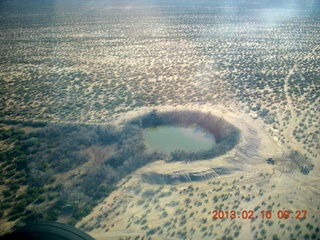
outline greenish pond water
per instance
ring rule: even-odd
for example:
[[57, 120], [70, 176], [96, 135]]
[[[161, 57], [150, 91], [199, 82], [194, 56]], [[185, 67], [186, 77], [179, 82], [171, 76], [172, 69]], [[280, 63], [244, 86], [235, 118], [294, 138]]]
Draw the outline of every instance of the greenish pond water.
[[150, 150], [162, 152], [169, 153], [175, 150], [193, 151], [206, 150], [210, 149], [215, 142], [214, 136], [203, 129], [199, 127], [189, 127], [167, 126], [160, 126], [158, 127], [145, 129], [144, 133], [144, 137]]

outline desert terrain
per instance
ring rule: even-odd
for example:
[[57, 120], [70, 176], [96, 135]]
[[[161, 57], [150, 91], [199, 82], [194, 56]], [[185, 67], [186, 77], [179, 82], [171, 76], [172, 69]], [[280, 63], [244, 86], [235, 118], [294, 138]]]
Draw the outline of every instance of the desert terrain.
[[[233, 6], [223, 2], [184, 4], [167, 3], [155, 4], [136, 1], [125, 1], [118, 4], [100, 1], [62, 3], [58, 0], [48, 5], [37, 2], [30, 4], [5, 1], [0, 3], [0, 122], [1, 126], [0, 149], [1, 153], [0, 166], [1, 179], [0, 194], [0, 223], [5, 231], [17, 225], [20, 215], [9, 221], [8, 215], [14, 207], [8, 203], [26, 193], [28, 184], [11, 186], [15, 182], [16, 156], [10, 163], [4, 158], [6, 150], [15, 152], [15, 143], [3, 137], [8, 129], [19, 129], [28, 134], [38, 129], [31, 127], [21, 127], [24, 122], [68, 124], [95, 126], [111, 124], [120, 129], [133, 118], [151, 111], [195, 110], [221, 117], [242, 131], [239, 143], [225, 155], [209, 160], [168, 162], [163, 159], [151, 162], [122, 178], [109, 196], [93, 203], [78, 219], [71, 222], [68, 216], [56, 216], [58, 221], [71, 223], [98, 239], [318, 239], [320, 235], [320, 184], [319, 75], [320, 71], [319, 26], [319, 5], [309, 0], [298, 6], [289, 4], [285, 1], [274, 5], [260, 3], [250, 4], [239, 3]], [[63, 197], [63, 185], [69, 189], [84, 174], [92, 168], [99, 168], [114, 153], [115, 145], [101, 146], [89, 146], [85, 151], [88, 161], [60, 173], [52, 173], [52, 181], [41, 186], [42, 190], [56, 189], [55, 197]], [[48, 206], [55, 200], [41, 191], [42, 201], [37, 197], [24, 205], [23, 211], [32, 211], [32, 206]], [[236, 219], [212, 219], [214, 210], [237, 211]], [[244, 219], [249, 211], [254, 211], [253, 219]], [[273, 212], [269, 219], [261, 216], [267, 211]], [[282, 216], [284, 211], [290, 211], [288, 219]]]
[[[211, 106], [203, 105], [193, 107], [220, 116], [242, 130], [241, 141], [235, 148], [226, 155], [210, 160], [191, 162], [167, 163], [163, 161], [158, 161], [138, 170], [120, 183], [119, 188], [95, 208], [92, 213], [83, 219], [77, 226], [87, 231], [97, 239], [144, 239], [201, 239], [205, 238], [226, 239], [275, 239], [303, 237], [309, 230], [311, 224], [316, 230], [319, 219], [319, 212], [318, 187], [317, 182], [320, 176], [315, 172], [307, 176], [299, 172], [299, 166], [294, 164], [286, 155], [288, 149], [269, 135], [266, 124], [258, 119], [254, 119], [246, 112], [242, 111], [236, 112], [232, 109], [221, 106]], [[212, 211], [217, 210], [234, 210], [241, 214], [243, 210], [254, 210], [254, 219], [233, 219], [212, 219]], [[307, 209], [312, 218], [301, 220], [295, 219], [295, 214], [298, 209]], [[119, 124], [127, 119], [148, 110], [148, 107], [126, 114], [118, 119]], [[288, 210], [292, 212], [289, 219], [279, 219], [278, 210]], [[269, 219], [262, 219], [261, 212], [263, 211], [272, 210], [273, 216]], [[267, 164], [266, 160], [271, 157], [276, 160], [274, 165]], [[158, 111], [175, 109], [180, 107], [160, 107]]]

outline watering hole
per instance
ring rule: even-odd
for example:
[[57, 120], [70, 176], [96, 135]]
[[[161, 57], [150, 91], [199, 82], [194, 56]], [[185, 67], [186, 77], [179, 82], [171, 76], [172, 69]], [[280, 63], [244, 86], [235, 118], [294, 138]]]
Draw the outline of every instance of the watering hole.
[[144, 131], [144, 137], [146, 141], [148, 148], [153, 151], [157, 151], [167, 153], [177, 150], [181, 150], [189, 152], [195, 151], [206, 150], [210, 149], [216, 143], [215, 139], [213, 135], [202, 128], [197, 126], [186, 127], [174, 126], [157, 126], [159, 127], [146, 128]]

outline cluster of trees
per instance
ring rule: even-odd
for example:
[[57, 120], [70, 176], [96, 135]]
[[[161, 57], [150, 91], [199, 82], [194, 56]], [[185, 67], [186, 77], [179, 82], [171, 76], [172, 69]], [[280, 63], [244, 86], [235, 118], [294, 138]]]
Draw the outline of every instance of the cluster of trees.
[[100, 168], [94, 169], [86, 173], [83, 177], [83, 182], [82, 186], [84, 191], [91, 197], [103, 195], [105, 191], [110, 192], [110, 185], [112, 189], [118, 181], [135, 170], [147, 164], [147, 163], [163, 158], [160, 153], [146, 151], [146, 146], [143, 137], [143, 133], [142, 129], [135, 125], [127, 124], [118, 132], [117, 148], [114, 154], [103, 162], [103, 164]]
[[299, 151], [294, 150], [290, 152], [288, 156], [290, 159], [300, 167], [300, 172], [304, 174], [304, 175], [308, 175], [310, 171], [312, 171], [314, 167], [314, 165], [311, 161], [306, 155], [302, 155]]
[[[5, 216], [10, 220], [15, 220], [21, 216], [21, 213], [25, 212], [27, 205], [37, 200], [37, 198], [41, 195], [41, 191], [37, 191], [40, 189], [27, 188], [24, 194], [19, 193], [20, 187], [28, 184], [27, 172], [25, 168], [26, 164], [25, 159], [23, 158], [21, 150], [13, 147], [12, 149], [3, 147], [0, 152], [0, 181], [1, 189], [0, 216], [1, 218]], [[14, 145], [18, 142], [25, 142], [25, 136], [24, 132], [20, 129], [8, 128], [0, 128], [0, 140], [3, 146], [7, 145], [10, 146]]]
[[[72, 218], [79, 219], [79, 216], [84, 216], [84, 214], [78, 214], [86, 210], [86, 214], [93, 207], [91, 200], [81, 187], [72, 189], [72, 194], [67, 194], [66, 187], [69, 184], [62, 185], [56, 178], [56, 174], [69, 171], [89, 160], [89, 157], [85, 154], [85, 150], [96, 144], [113, 144], [118, 140], [117, 133], [112, 126], [98, 126], [67, 124], [45, 124], [31, 123], [28, 127], [38, 127], [29, 133], [24, 132], [19, 128], [22, 124], [14, 125], [11, 121], [8, 129], [7, 121], [4, 127], [0, 129], [0, 139], [5, 146], [13, 146], [12, 149], [8, 147], [0, 152], [0, 159], [2, 159], [0, 165], [1, 177], [0, 184], [4, 186], [4, 191], [0, 192], [4, 199], [0, 204], [0, 211], [1, 217], [6, 217], [10, 222], [20, 218], [21, 222], [37, 221], [42, 220], [55, 220], [62, 214], [65, 207], [71, 205], [72, 210], [67, 213]], [[27, 185], [25, 192], [19, 193], [21, 185]], [[38, 205], [44, 202], [47, 202], [40, 208], [44, 211], [37, 212]], [[81, 204], [73, 204], [76, 195], [80, 200]], [[75, 184], [81, 184], [85, 179], [80, 177]], [[113, 189], [111, 188], [104, 194], [108, 194]], [[28, 126], [28, 123], [23, 123], [22, 126]]]
[[[1, 122], [0, 130], [0, 141], [9, 148], [0, 151], [0, 159], [4, 160], [0, 164], [0, 183], [5, 189], [0, 193], [4, 200], [0, 202], [0, 217], [13, 221], [19, 219], [21, 223], [44, 220], [57, 220], [60, 216], [65, 216], [70, 219], [69, 223], [74, 224], [80, 219], [89, 213], [99, 200], [107, 196], [115, 189], [117, 182], [133, 171], [152, 161], [162, 158], [160, 154], [147, 152], [142, 133], [142, 129], [136, 125], [128, 124], [121, 129], [117, 129], [111, 125], [99, 126], [79, 124], [44, 124], [40, 126], [34, 123], [29, 124], [12, 122]], [[101, 159], [101, 166], [91, 168], [84, 173], [73, 174], [70, 182], [62, 182], [57, 178], [57, 174], [70, 171], [90, 160], [88, 153], [90, 146], [107, 146], [116, 146], [116, 150], [106, 159]], [[32, 127], [33, 131], [27, 133], [21, 130], [20, 126]], [[19, 193], [21, 185], [27, 185], [25, 192]], [[10, 144], [13, 148], [9, 149]]]
[[[41, 203], [48, 199], [51, 191], [60, 190], [53, 188], [45, 193], [44, 186], [56, 183], [54, 175], [62, 171], [67, 171], [87, 160], [85, 156], [80, 154], [79, 150], [85, 147], [80, 145], [78, 140], [82, 141], [83, 136], [79, 135], [75, 137], [80, 128], [70, 125], [59, 125], [49, 124], [48, 126], [38, 129], [27, 134], [16, 125], [11, 125], [10, 129], [1, 128], [1, 139], [4, 144], [13, 144], [13, 149], [2, 150], [0, 158], [4, 160], [1, 165], [5, 174], [1, 183], [5, 186], [6, 196], [2, 194], [5, 198], [0, 204], [1, 209], [8, 210], [6, 216], [10, 220], [15, 220], [23, 216], [24, 220], [39, 219], [35, 215], [30, 213], [27, 209], [29, 205], [36, 205]], [[21, 194], [17, 192], [21, 185], [27, 185], [27, 190]], [[10, 204], [10, 200], [14, 200], [14, 204]], [[12, 180], [16, 178], [15, 185]], [[22, 125], [27, 127], [27, 122]], [[15, 191], [11, 188], [16, 185], [18, 187], [14, 187]], [[34, 124], [28, 127], [34, 127]], [[87, 142], [87, 146], [91, 144]]]
[[[116, 188], [116, 184], [123, 178], [137, 169], [153, 161], [160, 159], [168, 159], [172, 161], [185, 160], [193, 160], [211, 158], [223, 154], [229, 150], [239, 141], [239, 131], [223, 120], [214, 116], [191, 111], [171, 112], [160, 113], [153, 111], [145, 115], [135, 118], [120, 128], [109, 125], [101, 126], [78, 124], [29, 123], [0, 122], [0, 140], [7, 148], [0, 151], [0, 177], [0, 182], [4, 190], [0, 192], [3, 199], [0, 203], [0, 217], [13, 221], [19, 219], [21, 223], [44, 220], [56, 220], [62, 216], [67, 217], [70, 224], [74, 224], [83, 217], [87, 215], [100, 200], [107, 196]], [[176, 151], [171, 153], [171, 157], [161, 153], [148, 151], [143, 136], [143, 130], [148, 127], [152, 127], [168, 124], [190, 125], [196, 124], [206, 129], [217, 137], [217, 144], [211, 149], [207, 151], [191, 152]], [[110, 146], [115, 146], [106, 159], [100, 159], [101, 165], [89, 169], [84, 173], [71, 174], [69, 182], [63, 182], [56, 176], [74, 169], [90, 160], [88, 152], [92, 146]], [[22, 126], [34, 129], [27, 133], [22, 130]], [[26, 191], [19, 191], [22, 185], [26, 186]]]

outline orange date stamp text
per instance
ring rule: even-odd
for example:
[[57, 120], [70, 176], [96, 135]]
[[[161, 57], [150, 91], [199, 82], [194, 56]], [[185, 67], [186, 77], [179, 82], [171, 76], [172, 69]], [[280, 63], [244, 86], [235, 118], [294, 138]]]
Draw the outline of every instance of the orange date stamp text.
[[288, 210], [279, 210], [275, 212], [271, 210], [263, 210], [259, 212], [256, 212], [252, 210], [244, 210], [240, 211], [230, 210], [222, 211], [224, 210], [215, 210], [214, 209], [212, 218], [215, 220], [216, 219], [259, 219], [257, 218], [264, 219], [270, 219], [276, 217], [274, 218], [281, 219], [296, 219], [300, 220], [306, 218], [307, 214], [307, 210], [296, 210], [295, 212]]

